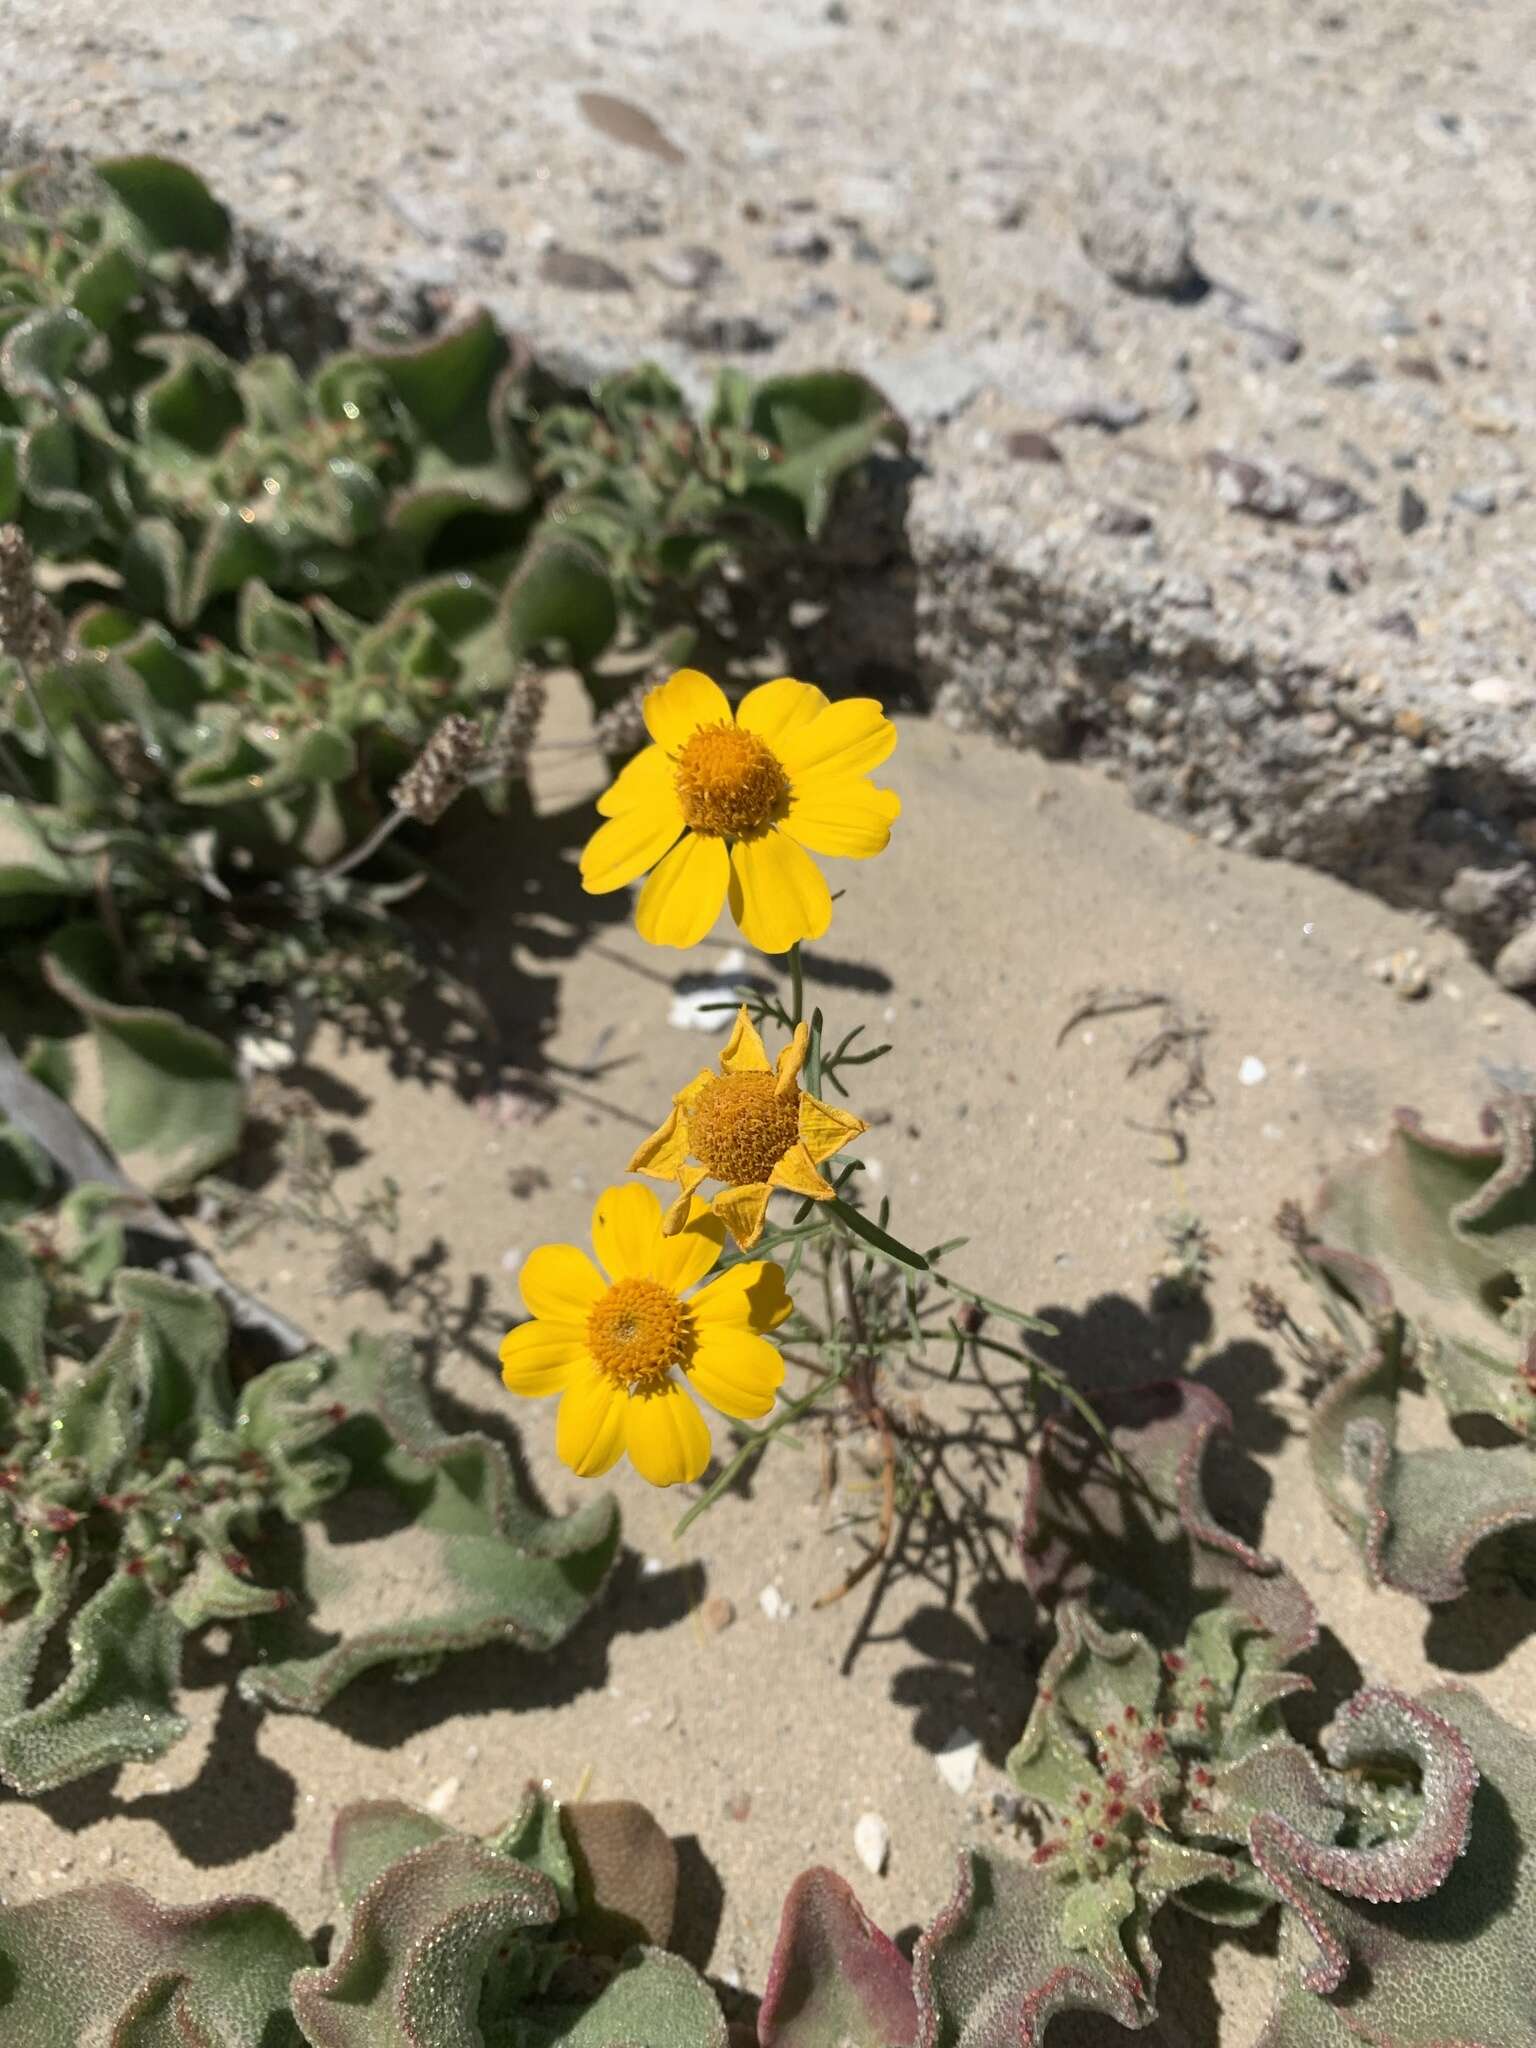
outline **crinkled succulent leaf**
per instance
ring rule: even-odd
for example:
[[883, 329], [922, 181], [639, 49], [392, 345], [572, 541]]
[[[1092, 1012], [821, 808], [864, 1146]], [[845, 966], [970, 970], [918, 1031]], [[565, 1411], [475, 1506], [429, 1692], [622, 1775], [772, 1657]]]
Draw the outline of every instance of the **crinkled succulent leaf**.
[[[248, 1380], [236, 1404], [226, 1358], [229, 1331], [222, 1306], [201, 1290], [150, 1272], [119, 1271], [110, 1289], [117, 1320], [97, 1357], [55, 1384], [47, 1363], [51, 1292], [34, 1248], [15, 1233], [0, 1232], [0, 1663], [0, 1776], [28, 1795], [124, 1759], [159, 1756], [185, 1729], [175, 1703], [184, 1635], [216, 1620], [241, 1624], [241, 1643], [276, 1660], [245, 1675], [247, 1696], [317, 1709], [357, 1672], [379, 1662], [417, 1662], [501, 1636], [547, 1649], [584, 1615], [614, 1556], [618, 1527], [610, 1498], [562, 1522], [548, 1520], [518, 1500], [505, 1451], [481, 1436], [449, 1437], [435, 1427], [408, 1355], [364, 1344], [339, 1363], [319, 1354], [285, 1361]], [[247, 1550], [265, 1524], [272, 1535], [257, 1572]], [[555, 1867], [562, 1898], [575, 1896], [565, 1860]], [[40, 1688], [55, 1644], [64, 1672]], [[538, 1817], [521, 1818], [531, 1856]]]
[[[561, 1640], [585, 1613], [608, 1573], [619, 1540], [615, 1503], [604, 1495], [563, 1520], [544, 1517], [518, 1499], [506, 1453], [496, 1442], [474, 1432], [452, 1437], [437, 1429], [407, 1350], [359, 1338], [336, 1366], [327, 1391], [349, 1414], [333, 1441], [351, 1465], [351, 1484], [331, 1524], [323, 1518], [306, 1524], [297, 1599], [251, 1625], [260, 1661], [241, 1676], [241, 1690], [249, 1699], [316, 1712], [362, 1671], [382, 1663], [416, 1660], [501, 1639], [542, 1650]], [[368, 1534], [369, 1504], [384, 1512], [385, 1533]]]
[[[1440, 1761], [1423, 1764], [1422, 1857], [1416, 1853], [1417, 1834], [1408, 1836], [1409, 1866], [1382, 1873], [1370, 1864], [1380, 1850], [1329, 1850], [1337, 1817], [1326, 1790], [1293, 1763], [1267, 1790], [1270, 1833], [1262, 1848], [1284, 1888], [1299, 1893], [1302, 1909], [1283, 1915], [1277, 2002], [1262, 2036], [1262, 2048], [1524, 2048], [1536, 2031], [1536, 1748], [1470, 1690], [1445, 1686], [1397, 1709], [1419, 1718], [1422, 1739]], [[1331, 1761], [1371, 1761], [1381, 1746], [1389, 1754], [1419, 1746], [1400, 1729], [1362, 1733], [1349, 1721], [1354, 1702], [1324, 1744]], [[1458, 1855], [1458, 1820], [1466, 1830], [1465, 1852]], [[1359, 1791], [1351, 1777], [1343, 1797]]]
[[1231, 1429], [1231, 1416], [1219, 1396], [1196, 1380], [1161, 1382], [1098, 1397], [1095, 1405], [1123, 1464], [1117, 1472], [1099, 1439], [1076, 1414], [1051, 1421], [1028, 1475], [1021, 1541], [1026, 1580], [1037, 1599], [1049, 1609], [1066, 1598], [1083, 1602], [1101, 1623], [1139, 1628], [1163, 1651], [1181, 1651], [1198, 1617], [1219, 1609], [1232, 1618], [1204, 1622], [1193, 1648], [1221, 1663], [1220, 1634], [1248, 1639], [1241, 1658], [1229, 1642], [1235, 1688], [1227, 1706], [1230, 1728], [1255, 1736], [1274, 1726], [1278, 1702], [1307, 1683], [1286, 1667], [1317, 1638], [1315, 1612], [1303, 1588], [1281, 1564], [1240, 1540], [1216, 1521], [1202, 1493], [1202, 1466], [1212, 1438]]
[[167, 1010], [118, 1001], [111, 995], [111, 946], [102, 929], [81, 923], [56, 932], [44, 954], [44, 969], [53, 988], [85, 1015], [97, 1047], [104, 1091], [104, 1125], [107, 1136], [132, 1177], [158, 1193], [183, 1189], [235, 1150], [243, 1119], [244, 1090], [231, 1051], [217, 1039]]
[[186, 1908], [162, 1906], [125, 1882], [103, 1884], [0, 1909], [0, 2037], [23, 2048], [81, 2048], [88, 2042], [112, 2048], [302, 2048], [302, 2038], [288, 2006], [292, 1973], [312, 1962], [311, 1947], [283, 1911], [264, 1900], [230, 1897]]
[[913, 1962], [913, 1986], [918, 2014], [917, 2048], [1038, 2048], [1050, 2019], [1063, 2012], [1098, 2012], [1134, 2029], [1149, 2018], [1150, 1985], [1125, 1954], [1106, 1972], [1093, 1948], [1068, 1946], [1063, 1937], [1061, 1891], [1048, 1869], [1011, 1856], [974, 1849], [961, 1853], [955, 1891], [940, 1915], [918, 1940]]
[[[330, 1966], [300, 1974], [293, 1985], [294, 2007], [314, 2048], [491, 2048], [511, 2042], [542, 2048], [724, 2048], [724, 2026], [710, 1991], [681, 1958], [634, 1948], [616, 1968], [585, 1953], [582, 1908], [571, 1918], [570, 1864], [557, 1846], [561, 1809], [535, 1789], [517, 1820], [485, 1844], [467, 1840], [432, 1818], [391, 1800], [347, 1808], [338, 1817], [329, 1861], [348, 1920]], [[555, 1861], [556, 1877], [520, 1858], [517, 1849], [531, 1844]], [[596, 1901], [606, 1915], [623, 1907], [625, 1879], [615, 1870], [621, 1889]]]
[[[165, 1753], [186, 1731], [187, 1721], [174, 1707], [184, 1631], [171, 1609], [144, 1578], [117, 1572], [79, 1610], [68, 1627], [69, 1672], [62, 1682], [36, 1705], [21, 1708], [0, 1722], [0, 1776], [27, 1797], [128, 1759], [151, 1760]], [[39, 1638], [32, 1646], [34, 1667], [44, 1644]]]
[[828, 1869], [808, 1869], [795, 1880], [786, 1899], [758, 2022], [759, 2048], [911, 2048], [917, 2038], [918, 2019], [910, 1963], [873, 1923], [846, 1882]]
[[484, 2048], [478, 2020], [483, 1981], [498, 1951], [524, 1929], [549, 1926], [558, 1917], [558, 1903], [552, 1887], [537, 1874], [462, 1838], [447, 1836], [409, 1851], [374, 1878], [351, 1910], [345, 1935], [327, 1968], [300, 1971], [292, 1983], [293, 2010], [313, 2048], [417, 2048], [425, 2041], [437, 2048]]
[[[1313, 1471], [1331, 1511], [1358, 1543], [1372, 1578], [1440, 1604], [1464, 1592], [1471, 1554], [1489, 1539], [1536, 1525], [1536, 1451], [1526, 1440], [1536, 1415], [1536, 1101], [1507, 1095], [1483, 1113], [1488, 1142], [1466, 1145], [1431, 1137], [1411, 1112], [1398, 1112], [1385, 1153], [1329, 1180], [1313, 1213], [1303, 1259], [1334, 1300], [1354, 1311], [1355, 1360], [1318, 1401], [1309, 1442]], [[1489, 1416], [1512, 1434], [1505, 1444], [1402, 1450], [1397, 1439], [1403, 1372], [1408, 1353], [1451, 1417]]]

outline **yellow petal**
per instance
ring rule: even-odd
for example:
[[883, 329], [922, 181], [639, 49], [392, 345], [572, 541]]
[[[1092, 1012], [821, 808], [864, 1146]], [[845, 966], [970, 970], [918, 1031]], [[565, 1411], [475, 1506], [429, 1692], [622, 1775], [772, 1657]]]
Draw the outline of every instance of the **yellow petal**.
[[656, 1270], [661, 1247], [661, 1205], [654, 1191], [638, 1183], [632, 1182], [606, 1188], [595, 1204], [592, 1222], [592, 1239], [597, 1258], [611, 1280], [659, 1277]]
[[707, 1176], [707, 1169], [700, 1165], [684, 1163], [677, 1175], [678, 1193], [663, 1214], [662, 1229], [664, 1236], [673, 1236], [684, 1229], [694, 1211], [693, 1192]]
[[720, 1065], [723, 1073], [752, 1072], [769, 1072], [770, 1068], [763, 1042], [744, 1005], [739, 1010], [727, 1043], [720, 1056]]
[[713, 1268], [724, 1246], [725, 1228], [713, 1213], [709, 1205], [690, 1196], [691, 1208], [682, 1228], [664, 1237], [660, 1245], [654, 1277], [677, 1294], [685, 1294]]
[[803, 1021], [796, 1026], [790, 1044], [781, 1050], [776, 1063], [775, 1096], [782, 1099], [790, 1095], [798, 1086], [798, 1078], [804, 1063], [808, 1045], [809, 1025]]
[[749, 942], [768, 954], [782, 954], [798, 941], [818, 939], [831, 922], [831, 896], [824, 878], [804, 850], [775, 828], [759, 838], [734, 844], [730, 858], [730, 909], [740, 929]]
[[706, 1067], [699, 1072], [692, 1081], [674, 1095], [674, 1104], [681, 1109], [685, 1108], [706, 1088], [717, 1078], [712, 1068]]
[[685, 828], [681, 811], [674, 806], [669, 810], [646, 805], [605, 821], [588, 840], [581, 855], [580, 869], [583, 889], [589, 893], [608, 893], [626, 885], [660, 862]]
[[818, 687], [787, 677], [768, 681], [747, 693], [738, 706], [736, 723], [770, 743], [810, 723], [829, 704], [825, 694]]
[[684, 669], [675, 672], [665, 683], [647, 692], [642, 708], [644, 720], [653, 740], [674, 758], [694, 732], [703, 726], [732, 722], [730, 704], [718, 685], [700, 671]]
[[775, 1328], [790, 1315], [794, 1306], [787, 1292], [783, 1270], [773, 1261], [744, 1262], [726, 1270], [694, 1296], [690, 1304], [701, 1345], [712, 1328], [722, 1326], [746, 1328], [762, 1332]]
[[572, 1376], [572, 1368], [584, 1361], [590, 1364], [586, 1348], [586, 1332], [583, 1324], [546, 1322], [535, 1319], [514, 1328], [503, 1340], [500, 1349], [503, 1383], [513, 1392], [530, 1397], [543, 1397], [563, 1390]]
[[798, 785], [781, 828], [800, 844], [822, 855], [855, 859], [869, 858], [886, 849], [892, 824], [901, 812], [900, 797], [893, 791], [879, 788], [860, 776], [834, 780], [813, 777], [808, 784]]
[[799, 1109], [799, 1135], [812, 1160], [820, 1164], [852, 1139], [869, 1129], [867, 1122], [848, 1112], [802, 1092]]
[[684, 948], [697, 944], [711, 929], [726, 898], [729, 880], [729, 863], [723, 840], [689, 832], [648, 878], [636, 905], [636, 928], [648, 943]]
[[710, 1433], [693, 1399], [675, 1382], [665, 1382], [659, 1389], [630, 1396], [625, 1407], [625, 1439], [630, 1458], [641, 1475], [653, 1484], [662, 1487], [696, 1480], [708, 1465], [711, 1449]]
[[756, 1419], [768, 1413], [784, 1374], [784, 1363], [777, 1349], [760, 1337], [743, 1331], [720, 1329], [700, 1346], [690, 1369], [690, 1383], [702, 1398], [726, 1415], [741, 1419]]
[[770, 1190], [767, 1182], [737, 1185], [723, 1190], [714, 1197], [713, 1206], [715, 1214], [721, 1218], [740, 1249], [749, 1251], [762, 1234]]
[[577, 1247], [565, 1244], [550, 1244], [536, 1248], [523, 1264], [517, 1280], [528, 1313], [544, 1322], [585, 1324], [591, 1309], [606, 1290], [601, 1277], [590, 1258]]
[[817, 775], [855, 776], [869, 773], [889, 756], [897, 743], [896, 729], [877, 700], [859, 697], [830, 704], [807, 724], [796, 728], [776, 743], [775, 751], [796, 785]]
[[791, 1146], [774, 1165], [770, 1178], [773, 1185], [815, 1200], [831, 1199], [835, 1191], [832, 1186], [819, 1172], [804, 1142]]
[[629, 1163], [629, 1172], [642, 1172], [663, 1180], [677, 1179], [688, 1153], [688, 1131], [680, 1109], [674, 1106], [662, 1126], [637, 1148]]
[[562, 1462], [580, 1477], [594, 1477], [610, 1470], [625, 1449], [625, 1412], [629, 1398], [603, 1374], [594, 1368], [588, 1375], [574, 1375], [561, 1400], [556, 1423], [556, 1451]]
[[679, 809], [675, 786], [675, 769], [664, 749], [652, 744], [646, 747], [621, 769], [613, 782], [596, 801], [596, 808], [604, 817], [613, 817], [643, 805], [666, 809]]

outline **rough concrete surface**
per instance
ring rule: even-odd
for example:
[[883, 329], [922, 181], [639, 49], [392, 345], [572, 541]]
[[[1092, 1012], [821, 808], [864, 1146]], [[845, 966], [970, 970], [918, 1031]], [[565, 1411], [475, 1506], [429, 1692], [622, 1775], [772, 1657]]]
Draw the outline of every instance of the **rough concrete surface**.
[[850, 579], [844, 616], [856, 661], [882, 685], [1046, 752], [1107, 758], [1143, 805], [1235, 846], [1305, 861], [1442, 915], [1490, 959], [1536, 912], [1535, 511], [1528, 466], [1536, 403], [1522, 374], [1533, 314], [1531, 98], [1536, 16], [1513, 0], [1168, 0], [962, 0], [955, 5], [789, 0], [771, 9], [670, 0], [532, 7], [256, 0], [243, 9], [121, 0], [9, 0], [0, 46], [12, 153], [32, 139], [90, 152], [154, 147], [185, 154], [253, 225], [353, 281], [362, 273], [440, 309], [481, 298], [542, 345], [594, 368], [653, 354], [696, 389], [730, 349], [759, 369], [831, 359], [867, 369], [914, 425], [920, 468], [903, 479], [902, 537]]

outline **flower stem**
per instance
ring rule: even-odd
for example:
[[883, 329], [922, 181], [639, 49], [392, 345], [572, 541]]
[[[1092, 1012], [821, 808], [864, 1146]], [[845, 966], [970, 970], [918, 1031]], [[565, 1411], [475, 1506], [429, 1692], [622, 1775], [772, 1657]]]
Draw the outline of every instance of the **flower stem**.
[[800, 942], [796, 941], [790, 948], [789, 957], [791, 980], [791, 1029], [798, 1027], [803, 1017], [803, 975]]

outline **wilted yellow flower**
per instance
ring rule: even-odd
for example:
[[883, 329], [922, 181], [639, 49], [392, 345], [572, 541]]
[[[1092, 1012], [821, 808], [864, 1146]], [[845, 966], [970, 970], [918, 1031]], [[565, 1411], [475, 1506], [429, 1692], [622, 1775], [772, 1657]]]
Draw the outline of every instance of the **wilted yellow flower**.
[[698, 943], [711, 929], [725, 901], [748, 942], [770, 954], [824, 935], [831, 918], [831, 892], [809, 853], [860, 859], [882, 852], [901, 806], [898, 796], [867, 779], [896, 746], [896, 730], [873, 698], [830, 702], [818, 688], [786, 677], [768, 682], [747, 693], [734, 716], [720, 687], [698, 670], [681, 670], [646, 695], [642, 713], [653, 742], [626, 765], [597, 804], [606, 821], [588, 842], [581, 859], [582, 884], [590, 893], [610, 893], [651, 871], [637, 902], [636, 927], [647, 942], [684, 948]]
[[580, 1248], [566, 1244], [541, 1245], [525, 1261], [518, 1279], [531, 1321], [512, 1329], [501, 1345], [502, 1380], [515, 1394], [536, 1397], [560, 1394], [555, 1446], [562, 1461], [582, 1478], [608, 1471], [626, 1451], [643, 1477], [659, 1487], [695, 1480], [709, 1462], [711, 1436], [693, 1394], [733, 1418], [756, 1419], [770, 1412], [784, 1363], [763, 1333], [779, 1326], [792, 1311], [781, 1267], [769, 1260], [735, 1265], [693, 1294], [720, 1256], [725, 1227], [702, 1208], [669, 1237], [662, 1233], [660, 1202], [651, 1190], [632, 1183], [608, 1188], [595, 1205], [591, 1235], [602, 1272]]
[[771, 1067], [762, 1040], [743, 1005], [720, 1059], [720, 1074], [707, 1067], [673, 1098], [674, 1106], [665, 1123], [638, 1148], [630, 1163], [631, 1170], [678, 1183], [679, 1193], [662, 1220], [664, 1233], [680, 1231], [697, 1205], [693, 1191], [710, 1177], [727, 1184], [707, 1206], [722, 1219], [742, 1250], [750, 1249], [762, 1235], [767, 1204], [774, 1187], [817, 1200], [831, 1199], [835, 1191], [817, 1167], [869, 1126], [858, 1117], [822, 1102], [800, 1088], [798, 1079], [806, 1053], [808, 1030], [803, 1022]]

